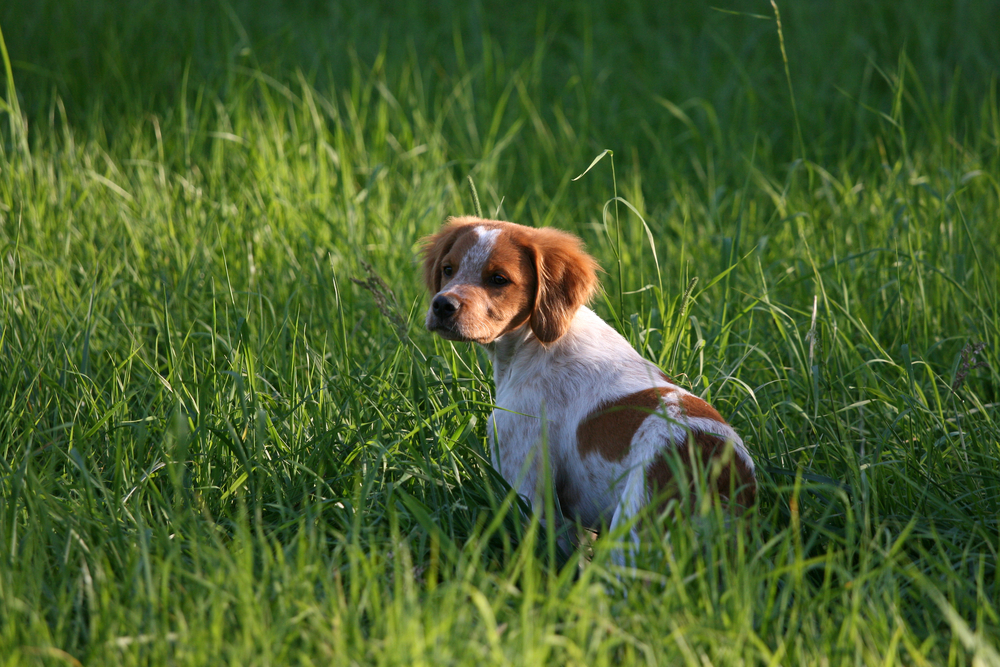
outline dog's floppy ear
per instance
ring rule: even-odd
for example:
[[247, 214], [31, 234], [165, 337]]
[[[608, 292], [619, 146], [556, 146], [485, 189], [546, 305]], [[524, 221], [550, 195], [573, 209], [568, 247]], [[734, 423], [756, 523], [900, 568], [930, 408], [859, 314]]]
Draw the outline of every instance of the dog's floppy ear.
[[551, 343], [565, 334], [576, 311], [591, 298], [597, 286], [597, 262], [583, 250], [580, 239], [568, 233], [549, 228], [534, 229], [530, 245], [534, 255], [538, 285], [534, 307], [529, 319], [530, 328], [541, 343]]
[[435, 294], [441, 290], [441, 261], [454, 244], [460, 231], [472, 223], [463, 219], [449, 218], [443, 227], [436, 233], [426, 237], [422, 240], [423, 268], [424, 281], [431, 294]]

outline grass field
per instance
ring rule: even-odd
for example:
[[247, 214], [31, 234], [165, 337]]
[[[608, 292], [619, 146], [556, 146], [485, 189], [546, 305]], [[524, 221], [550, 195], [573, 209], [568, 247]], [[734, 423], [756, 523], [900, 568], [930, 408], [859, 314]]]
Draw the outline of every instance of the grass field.
[[[0, 5], [4, 65], [0, 128], [0, 664], [325, 665], [329, 664], [1000, 665], [1000, 91], [1000, 5], [989, 2], [724, 2], [717, 5], [588, 0], [573, 3], [423, 2], [10, 0]], [[649, 358], [716, 405], [743, 435], [760, 468], [759, 508], [744, 530], [725, 526], [717, 507], [666, 518], [668, 541], [651, 525], [636, 568], [618, 572], [610, 560], [611, 535], [574, 554], [561, 554], [488, 465], [484, 441], [493, 377], [481, 351], [433, 338], [421, 327], [427, 302], [417, 271], [419, 241], [449, 215], [476, 212], [473, 183], [484, 215], [577, 232], [606, 270], [595, 308]]]

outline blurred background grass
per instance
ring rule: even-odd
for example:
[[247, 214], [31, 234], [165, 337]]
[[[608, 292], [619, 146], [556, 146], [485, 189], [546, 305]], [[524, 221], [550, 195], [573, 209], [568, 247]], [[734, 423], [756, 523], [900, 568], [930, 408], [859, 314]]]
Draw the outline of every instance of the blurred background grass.
[[[997, 392], [1000, 107], [997, 96], [1000, 5], [980, 2], [798, 2], [778, 5], [787, 71], [773, 5], [764, 1], [705, 6], [596, 1], [565, 4], [186, 2], [37, 2], [4, 2], [0, 22], [11, 64], [0, 131], [0, 238], [3, 294], [0, 342], [0, 653], [9, 664], [73, 662], [273, 663], [558, 662], [988, 664], [996, 660], [1000, 468]], [[746, 544], [712, 539], [714, 514], [673, 528], [669, 542], [652, 532], [638, 572], [615, 579], [602, 540], [581, 568], [581, 553], [557, 563], [484, 460], [484, 425], [491, 401], [490, 367], [475, 349], [435, 341], [421, 327], [425, 302], [416, 269], [418, 240], [452, 214], [473, 212], [470, 176], [488, 215], [576, 231], [607, 270], [596, 308], [648, 356], [729, 415], [761, 464], [761, 505]], [[612, 156], [572, 182], [608, 147]]]

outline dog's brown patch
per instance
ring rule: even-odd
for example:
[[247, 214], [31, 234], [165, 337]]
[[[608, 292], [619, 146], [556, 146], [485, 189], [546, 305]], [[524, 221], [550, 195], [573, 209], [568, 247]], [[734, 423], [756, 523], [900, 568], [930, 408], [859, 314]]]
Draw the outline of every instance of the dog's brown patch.
[[[500, 335], [513, 331], [528, 321], [535, 307], [536, 296], [538, 289], [538, 279], [530, 246], [518, 229], [502, 228], [502, 232], [496, 241], [490, 256], [484, 266], [482, 278], [488, 292], [486, 316], [500, 328]], [[510, 283], [497, 289], [490, 289], [489, 284], [490, 278], [495, 274], [503, 275]]]
[[476, 223], [461, 219], [451, 219], [436, 233], [422, 239], [423, 269], [423, 275], [425, 284], [432, 294], [439, 292], [442, 286], [442, 262], [447, 254], [453, 250], [458, 240], [462, 236], [466, 237], [465, 248], [457, 254], [460, 258], [477, 238], [475, 234], [468, 234], [474, 227]]
[[659, 386], [624, 396], [601, 406], [589, 414], [579, 425], [577, 431], [577, 443], [579, 453], [583, 458], [595, 452], [608, 461], [621, 461], [629, 451], [632, 438], [645, 419], [655, 412], [660, 406], [662, 397], [674, 390]]
[[727, 423], [718, 412], [712, 406], [702, 399], [691, 394], [686, 394], [681, 399], [681, 408], [684, 414], [690, 418], [703, 418], [723, 423]]
[[698, 457], [697, 468], [707, 472], [709, 491], [744, 509], [752, 506], [756, 496], [756, 479], [750, 468], [724, 438], [708, 433], [695, 431], [689, 441], [669, 451], [659, 454], [646, 469], [646, 481], [652, 497], [664, 502], [681, 496], [681, 490], [674, 478], [673, 471], [665, 457], [676, 455], [682, 468], [687, 471], [689, 496], [693, 503], [694, 489], [694, 472], [696, 468], [692, 461], [692, 454]]
[[534, 256], [538, 286], [534, 309], [529, 320], [530, 327], [538, 340], [543, 343], [551, 343], [565, 334], [577, 310], [591, 298], [597, 287], [597, 261], [584, 251], [580, 239], [570, 234], [551, 228], [525, 229], [526, 245]]

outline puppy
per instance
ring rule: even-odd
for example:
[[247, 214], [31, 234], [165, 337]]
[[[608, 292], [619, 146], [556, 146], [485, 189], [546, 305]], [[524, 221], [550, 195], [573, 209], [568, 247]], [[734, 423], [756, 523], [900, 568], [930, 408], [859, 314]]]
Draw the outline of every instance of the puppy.
[[756, 499], [755, 467], [741, 439], [713, 407], [674, 383], [585, 305], [597, 288], [597, 262], [582, 249], [580, 239], [561, 231], [469, 217], [450, 218], [439, 232], [424, 240], [424, 279], [432, 295], [425, 326], [447, 340], [476, 342], [485, 348], [493, 364], [496, 406], [487, 424], [493, 465], [539, 515], [543, 501], [541, 452], [546, 451], [559, 521], [570, 521], [593, 530], [631, 523], [632, 548], [637, 547], [638, 535], [633, 519], [652, 499], [689, 498], [693, 484], [675, 480], [667, 457], [677, 457], [684, 469], [709, 471], [710, 490], [731, 505], [749, 509]]

